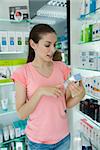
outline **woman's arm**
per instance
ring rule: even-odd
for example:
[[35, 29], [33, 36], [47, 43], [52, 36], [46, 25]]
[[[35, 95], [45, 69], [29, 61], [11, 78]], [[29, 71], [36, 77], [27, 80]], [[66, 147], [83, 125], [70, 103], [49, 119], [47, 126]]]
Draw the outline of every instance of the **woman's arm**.
[[29, 100], [27, 100], [26, 93], [26, 88], [21, 85], [21, 84], [17, 82], [15, 83], [16, 91], [16, 108], [19, 118], [23, 119], [22, 120], [28, 117], [32, 112], [36, 106], [41, 97], [41, 96], [38, 91], [38, 90], [34, 92], [34, 93], [31, 99]]
[[26, 88], [22, 86], [19, 82], [15, 82], [16, 92], [16, 108], [18, 115], [21, 119], [24, 119], [28, 117], [34, 110], [42, 96], [56, 96], [58, 97], [63, 95], [65, 93], [61, 93], [63, 92], [59, 89], [59, 85], [55, 85], [42, 87], [38, 88], [33, 94], [30, 100], [27, 100], [26, 92]]
[[82, 81], [80, 81], [78, 86], [77, 83], [72, 82], [70, 83], [69, 84], [66, 90], [66, 104], [67, 108], [71, 108], [78, 104], [82, 99], [85, 95], [85, 91], [84, 87], [82, 83]]

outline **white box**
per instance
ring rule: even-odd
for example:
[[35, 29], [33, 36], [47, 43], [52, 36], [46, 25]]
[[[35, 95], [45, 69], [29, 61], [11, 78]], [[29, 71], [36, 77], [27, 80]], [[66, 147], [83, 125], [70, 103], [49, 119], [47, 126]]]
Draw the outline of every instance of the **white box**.
[[0, 80], [5, 79], [7, 78], [6, 73], [6, 67], [0, 66]]
[[100, 53], [98, 53], [98, 71], [100, 71]]
[[96, 9], [100, 8], [100, 0], [96, 0]]
[[24, 32], [22, 33], [23, 35], [23, 47], [25, 52], [29, 51], [28, 50], [28, 42], [29, 36], [29, 32]]
[[92, 30], [93, 28], [92, 33], [92, 41], [99, 40], [100, 38], [100, 30], [99, 32], [100, 23], [97, 23], [93, 24]]
[[0, 144], [3, 143], [3, 133], [1, 128], [0, 131]]
[[89, 14], [90, 10], [90, 0], [85, 0], [85, 7], [86, 5], [85, 9], [85, 13], [88, 14]]
[[11, 31], [8, 31], [8, 51], [16, 51], [15, 42], [15, 32]]
[[88, 62], [88, 53], [87, 52], [82, 50], [80, 53], [80, 67], [83, 68], [87, 68], [88, 70], [88, 64], [87, 66]]
[[99, 97], [100, 99], [100, 76], [98, 76], [97, 78], [96, 76], [97, 86], [97, 97]]
[[98, 52], [91, 50], [93, 51], [89, 51], [88, 54], [88, 65], [87, 63], [88, 69], [90, 69], [97, 70], [98, 68], [98, 58], [97, 60], [98, 56]]
[[95, 76], [93, 80], [93, 87], [94, 91], [93, 89], [93, 95], [99, 97], [100, 97], [100, 76]]
[[82, 18], [85, 14], [85, 0], [81, 0], [80, 7], [80, 18]]
[[21, 142], [16, 142], [16, 150], [23, 150], [23, 143]]
[[0, 31], [0, 39], [1, 47], [1, 51], [4, 52], [8, 51], [8, 41], [7, 32], [5, 31]]
[[0, 80], [5, 79], [10, 79], [12, 71], [12, 67], [10, 66], [0, 66]]
[[23, 42], [23, 36], [22, 32], [16, 32], [16, 51], [24, 51]]
[[5, 141], [9, 140], [9, 131], [7, 126], [3, 128], [3, 133], [4, 139]]

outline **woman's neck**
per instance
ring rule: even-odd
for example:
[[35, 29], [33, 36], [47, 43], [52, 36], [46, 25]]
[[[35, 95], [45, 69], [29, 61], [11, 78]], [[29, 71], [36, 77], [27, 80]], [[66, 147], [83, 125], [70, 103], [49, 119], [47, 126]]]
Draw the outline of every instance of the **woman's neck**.
[[49, 67], [52, 65], [52, 61], [50, 62], [43, 61], [39, 59], [34, 59], [32, 62], [33, 66], [40, 68], [44, 68]]

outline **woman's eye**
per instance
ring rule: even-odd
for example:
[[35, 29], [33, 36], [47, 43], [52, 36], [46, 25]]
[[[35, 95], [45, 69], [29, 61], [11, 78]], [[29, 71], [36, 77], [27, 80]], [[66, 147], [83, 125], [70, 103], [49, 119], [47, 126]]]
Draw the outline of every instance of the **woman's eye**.
[[45, 47], [50, 47], [50, 45], [45, 45]]
[[55, 48], [57, 44], [54, 44], [54, 46]]

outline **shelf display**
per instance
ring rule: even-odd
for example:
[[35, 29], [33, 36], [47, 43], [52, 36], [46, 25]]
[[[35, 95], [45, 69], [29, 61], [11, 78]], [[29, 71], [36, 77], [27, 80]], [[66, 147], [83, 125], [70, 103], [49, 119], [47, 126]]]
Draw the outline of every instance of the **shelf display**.
[[98, 149], [99, 150], [99, 146], [100, 142], [99, 144], [100, 140], [99, 142], [100, 138], [99, 129], [100, 127], [98, 127], [94, 124], [90, 123], [92, 122], [88, 120], [90, 119], [82, 118], [80, 121], [81, 133], [82, 143], [83, 145], [83, 140], [82, 135], [85, 139], [87, 144], [87, 142], [89, 142], [91, 147], [91, 149], [90, 150], [94, 149]]
[[19, 21], [28, 19], [29, 18], [28, 7], [24, 5], [25, 6], [21, 6], [9, 7], [9, 14], [10, 20], [19, 20]]
[[100, 31], [99, 30], [100, 26], [100, 22], [98, 21], [96, 21], [92, 23], [84, 22], [82, 25], [81, 34], [80, 38], [81, 36], [80, 40], [81, 38], [81, 43], [91, 42], [95, 41], [99, 41], [100, 39]]
[[16, 113], [16, 110], [11, 110], [11, 107], [9, 110], [9, 107], [7, 111], [0, 110], [0, 116], [2, 116], [14, 114]]
[[[24, 133], [25, 128], [27, 121], [28, 120], [21, 121], [23, 120], [18, 120], [20, 121], [13, 122], [13, 124], [11, 124], [2, 128], [0, 128], [0, 148], [7, 147], [9, 149], [13, 142], [13, 146], [14, 148], [18, 146], [17, 145], [18, 143], [16, 142], [20, 142], [21, 145], [25, 147], [28, 145], [24, 143], [27, 143], [25, 142], [26, 138], [25, 134]], [[21, 143], [22, 141], [22, 145]]]
[[[15, 88], [14, 84], [10, 78], [15, 69], [26, 63], [26, 59], [28, 48], [28, 42], [29, 32], [31, 28], [32, 25], [32, 28], [35, 24], [40, 23], [46, 23], [51, 25], [55, 27], [58, 26], [58, 31], [56, 31], [60, 34], [58, 35], [61, 39], [61, 47], [63, 55], [63, 60], [67, 65], [68, 61], [67, 58], [65, 61], [65, 55], [68, 56], [67, 47], [67, 37], [65, 37], [66, 32], [65, 34], [66, 22], [65, 23], [66, 15], [66, 0], [59, 1], [59, 7], [57, 3], [56, 6], [51, 6], [52, 4], [47, 3], [37, 11], [34, 17], [30, 19], [27, 15], [28, 14], [28, 10], [27, 8], [27, 12], [26, 17], [21, 13], [26, 13], [24, 12], [20, 13], [20, 9], [22, 9], [22, 7], [17, 7], [19, 6], [23, 6], [20, 4], [22, 0], [17, 0], [16, 2], [10, 0], [9, 2], [6, 0], [6, 5], [4, 1], [0, 4], [0, 8], [1, 12], [3, 11], [3, 6], [5, 6], [5, 13], [0, 13], [0, 125], [0, 150], [7, 149], [16, 149], [27, 150], [27, 139], [25, 135], [24, 136], [24, 131], [26, 124], [22, 125], [24, 124], [19, 120], [16, 110], [15, 103]], [[59, 24], [61, 25], [62, 23], [62, 27], [59, 31]], [[42, 11], [46, 13], [43, 15]], [[22, 3], [27, 3], [23, 1]], [[49, 9], [51, 11], [48, 11], [48, 7]], [[29, 0], [26, 2], [29, 3]], [[9, 20], [9, 16], [10, 14], [10, 18]], [[61, 22], [65, 22], [64, 24]], [[20, 5], [17, 4], [19, 3]]]
[[17, 32], [13, 31], [0, 31], [0, 44], [1, 42], [0, 47], [0, 52], [16, 52], [14, 51], [19, 52], [21, 53], [22, 51], [23, 53], [26, 52], [27, 52], [28, 46], [28, 42], [29, 32], [20, 32], [22, 31], [18, 32], [17, 30]]
[[80, 102], [80, 108], [79, 108], [81, 112], [85, 114], [91, 118], [92, 121], [93, 119], [92, 123], [93, 121], [98, 123], [94, 123], [97, 124], [100, 128], [100, 105], [98, 101], [98, 100], [91, 98], [90, 99], [88, 98], [86, 99], [85, 100]]
[[0, 60], [0, 81], [1, 83], [5, 82], [9, 81], [7, 82], [12, 81], [10, 78], [14, 70], [23, 64], [27, 63], [26, 62], [26, 59], [14, 59], [16, 60], [12, 59], [13, 60]]
[[90, 1], [86, 0], [81, 0], [80, 7], [80, 18], [83, 19], [96, 13], [100, 8], [100, 1], [98, 0], [88, 0]]
[[[72, 24], [71, 28], [72, 38], [71, 44], [72, 50], [71, 58], [72, 56], [72, 72], [73, 74], [77, 73], [77, 72], [81, 74], [84, 87], [85, 87], [86, 92], [86, 96], [87, 98], [80, 102], [80, 107], [76, 107], [74, 111], [73, 117], [78, 118], [78, 121], [74, 120], [74, 125], [79, 126], [79, 128], [75, 129], [74, 134], [78, 131], [83, 132], [81, 133], [85, 135], [87, 141], [91, 143], [92, 149], [97, 149], [99, 150], [100, 144], [100, 137], [99, 133], [100, 127], [100, 121], [99, 123], [100, 115], [99, 117], [100, 111], [100, 85], [100, 57], [100, 34], [99, 30], [100, 26], [99, 18], [100, 10], [100, 0], [83, 0], [75, 2], [73, 0], [71, 8], [76, 7], [72, 11]], [[82, 142], [81, 145], [81, 149], [84, 149], [82, 145]], [[82, 138], [80, 135], [80, 139], [82, 140]], [[81, 19], [76, 19], [79, 18]], [[77, 62], [76, 60], [77, 57]]]

